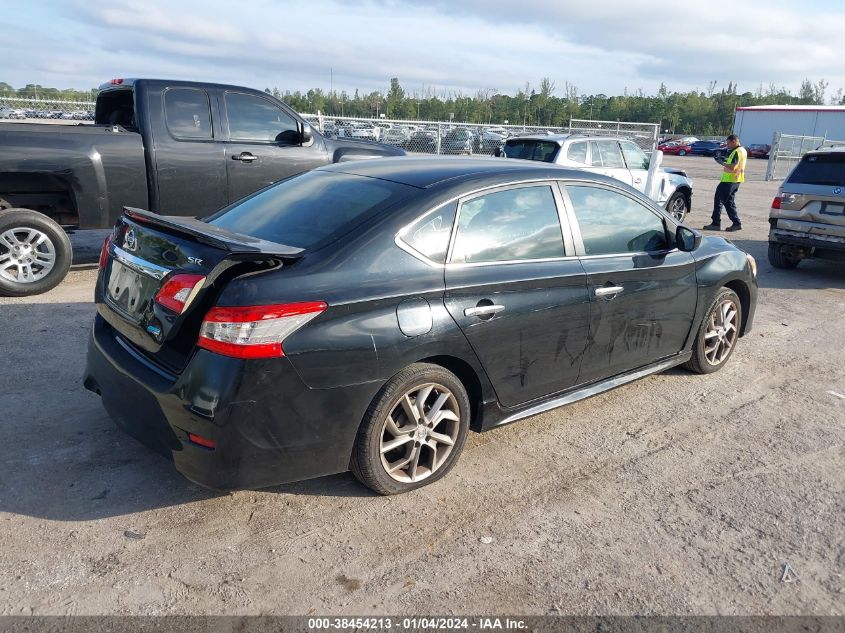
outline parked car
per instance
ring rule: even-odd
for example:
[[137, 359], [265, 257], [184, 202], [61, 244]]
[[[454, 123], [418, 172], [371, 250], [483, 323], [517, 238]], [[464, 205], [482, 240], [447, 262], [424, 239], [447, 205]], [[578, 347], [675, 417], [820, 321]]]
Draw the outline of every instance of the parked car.
[[714, 156], [715, 152], [726, 147], [725, 143], [721, 141], [696, 141], [690, 145], [690, 149], [689, 153], [693, 155], [710, 156]]
[[350, 138], [357, 139], [377, 141], [379, 139], [382, 129], [375, 125], [363, 122], [351, 122], [346, 125], [345, 136]]
[[411, 131], [405, 127], [395, 126], [382, 132], [381, 142], [392, 145], [400, 145], [411, 137]]
[[474, 151], [478, 153], [491, 155], [502, 152], [507, 135], [490, 130], [486, 130], [475, 136], [475, 146]]
[[661, 151], [665, 154], [685, 156], [691, 152], [691, 146], [686, 144], [671, 142], [663, 145], [658, 145], [657, 149]]
[[771, 145], [767, 144], [751, 144], [747, 146], [748, 156], [754, 158], [761, 158], [768, 159], [771, 149]]
[[475, 134], [470, 130], [466, 128], [454, 128], [443, 134], [441, 142], [441, 153], [446, 154], [472, 154], [477, 145]]
[[573, 402], [680, 364], [702, 374], [720, 370], [752, 327], [757, 291], [755, 260], [725, 240], [687, 229], [632, 188], [605, 176], [538, 163], [484, 158], [413, 157], [330, 165], [283, 181], [202, 220], [163, 216], [127, 207], [104, 246], [95, 291], [96, 312], [83, 384], [100, 395], [106, 411], [121, 428], [172, 460], [178, 472], [201, 485], [221, 489], [260, 487], [350, 470], [366, 485], [382, 495], [404, 492], [438, 480], [456, 464], [470, 429], [485, 430]]
[[8, 107], [0, 107], [0, 119], [16, 119], [17, 115], [16, 111], [12, 108]]
[[[19, 236], [30, 230], [39, 255], [19, 261], [20, 267], [8, 268], [0, 278], [0, 294], [21, 296], [43, 292], [57, 285], [64, 277], [72, 260], [71, 245], [61, 228], [105, 228], [112, 225], [125, 205], [189, 216], [203, 216], [284, 178], [326, 164], [350, 159], [405, 154], [400, 148], [357, 141], [326, 139], [282, 102], [262, 92], [241, 87], [191, 82], [136, 79], [115, 81], [102, 87], [97, 97], [95, 125], [42, 125], [0, 124], [0, 235], [9, 230]], [[0, 263], [9, 252], [9, 245], [0, 240]]]
[[845, 263], [845, 147], [822, 148], [805, 154], [781, 185], [771, 207], [768, 252], [769, 262], [776, 268], [794, 269], [804, 258], [816, 258]]
[[[627, 139], [603, 136], [590, 136], [578, 134], [556, 134], [510, 138], [505, 142], [504, 153], [506, 157], [548, 162], [567, 167], [585, 170], [613, 177], [643, 192], [646, 188], [650, 159], [636, 143]], [[656, 190], [656, 201], [681, 222], [691, 210], [692, 182], [683, 170], [664, 167], [659, 172], [660, 182]]]
[[400, 143], [400, 147], [408, 151], [418, 153], [429, 153], [433, 154], [437, 152], [437, 142], [436, 133], [421, 129], [416, 131], [407, 139]]

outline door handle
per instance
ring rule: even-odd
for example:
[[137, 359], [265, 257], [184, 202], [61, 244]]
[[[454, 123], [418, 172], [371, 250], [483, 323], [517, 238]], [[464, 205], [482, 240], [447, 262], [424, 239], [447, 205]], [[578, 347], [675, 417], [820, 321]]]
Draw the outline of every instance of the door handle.
[[232, 155], [232, 159], [241, 161], [249, 163], [258, 159], [258, 157], [248, 152], [243, 152], [236, 155]]
[[625, 287], [617, 286], [612, 286], [608, 287], [595, 288], [595, 296], [599, 298], [607, 297], [612, 298], [623, 291]]
[[481, 305], [465, 309], [464, 312], [465, 316], [482, 316], [493, 315], [505, 309], [505, 306], [496, 304], [491, 304], [487, 305]]
[[642, 179], [640, 178], [636, 178], [634, 181], [635, 184], [640, 184], [642, 181]]

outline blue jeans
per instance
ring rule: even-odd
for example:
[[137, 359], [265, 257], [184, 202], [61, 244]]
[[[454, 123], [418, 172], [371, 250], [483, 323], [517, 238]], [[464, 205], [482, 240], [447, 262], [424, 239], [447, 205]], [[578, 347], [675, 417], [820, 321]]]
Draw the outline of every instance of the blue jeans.
[[739, 183], [727, 182], [720, 182], [716, 189], [714, 197], [714, 206], [712, 216], [712, 224], [717, 225], [721, 225], [721, 209], [723, 205], [732, 223], [736, 225], [741, 225], [741, 221], [738, 216], [735, 203], [735, 196], [739, 187]]

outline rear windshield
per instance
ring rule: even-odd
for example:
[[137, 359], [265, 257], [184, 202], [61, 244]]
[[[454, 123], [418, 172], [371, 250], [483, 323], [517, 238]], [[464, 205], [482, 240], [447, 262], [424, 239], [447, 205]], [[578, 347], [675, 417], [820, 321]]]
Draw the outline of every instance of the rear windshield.
[[409, 197], [416, 189], [408, 185], [372, 178], [335, 172], [312, 171], [290, 178], [242, 200], [205, 219], [208, 223], [234, 232], [293, 247], [308, 248], [334, 239], [346, 233], [359, 223]]
[[550, 141], [513, 139], [506, 142], [504, 149], [505, 156], [509, 158], [514, 158], [548, 162], [554, 162], [559, 148], [558, 144]]
[[845, 185], [845, 153], [832, 153], [830, 154], [817, 154], [804, 156], [788, 178], [787, 182], [799, 184], [818, 185]]

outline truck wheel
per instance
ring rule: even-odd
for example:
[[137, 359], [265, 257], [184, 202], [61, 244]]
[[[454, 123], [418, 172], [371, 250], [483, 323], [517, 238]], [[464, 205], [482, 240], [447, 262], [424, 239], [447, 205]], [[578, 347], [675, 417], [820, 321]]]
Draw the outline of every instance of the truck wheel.
[[771, 265], [776, 268], [785, 269], [792, 269], [796, 268], [801, 259], [797, 257], [789, 256], [781, 244], [770, 242], [768, 246], [768, 258]]
[[72, 247], [68, 236], [58, 224], [43, 214], [28, 209], [15, 208], [0, 211], [0, 295], [9, 296], [27, 296], [43, 293], [53, 288], [63, 280], [69, 270], [72, 260]]
[[682, 192], [676, 191], [669, 199], [666, 204], [666, 209], [673, 218], [682, 223], [689, 211], [689, 209], [686, 198]]

